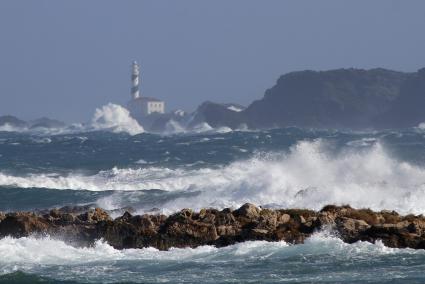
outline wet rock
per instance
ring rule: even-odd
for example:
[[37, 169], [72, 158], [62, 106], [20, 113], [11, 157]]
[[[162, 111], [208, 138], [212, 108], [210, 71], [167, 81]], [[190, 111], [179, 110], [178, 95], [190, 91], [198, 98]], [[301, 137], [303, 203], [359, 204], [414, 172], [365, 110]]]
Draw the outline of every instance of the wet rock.
[[[197, 217], [200, 221], [208, 223], [214, 223], [219, 225], [222, 223], [219, 221], [222, 220], [223, 222], [223, 217], [218, 215], [221, 214], [219, 213], [221, 212], [215, 209], [201, 209]], [[222, 217], [219, 219], [221, 220], [215, 221], [217, 217]]]
[[423, 235], [425, 234], [425, 220], [420, 219], [416, 219], [411, 222], [407, 221], [403, 221], [406, 222], [407, 222], [407, 229], [409, 232], [417, 234], [422, 236]]
[[78, 219], [84, 222], [93, 223], [95, 223], [101, 221], [108, 221], [112, 220], [108, 214], [102, 209], [98, 208], [94, 208], [96, 209], [91, 209], [88, 211], [78, 216]]
[[55, 211], [59, 211], [61, 213], [65, 213], [72, 214], [76, 215], [84, 213], [92, 209], [92, 206], [90, 205], [86, 205], [82, 206], [65, 206], [58, 209], [54, 209], [49, 212]]
[[55, 208], [55, 209], [50, 210], [49, 215], [54, 218], [60, 218], [60, 217], [62, 214], [60, 210]]
[[280, 214], [277, 220], [277, 221], [279, 224], [283, 224], [289, 222], [290, 218], [290, 215], [283, 213], [285, 214]]
[[174, 247], [193, 247], [204, 245], [224, 246], [250, 240], [283, 241], [294, 244], [301, 243], [315, 232], [325, 228], [335, 230], [345, 242], [367, 241], [374, 242], [381, 240], [386, 245], [392, 247], [407, 247], [420, 249], [425, 248], [425, 217], [412, 215], [402, 216], [393, 211], [374, 212], [368, 209], [354, 209], [348, 206], [326, 206], [319, 212], [301, 209], [263, 209], [248, 203], [233, 211], [228, 208], [222, 210], [212, 209], [203, 209], [198, 212], [186, 208], [169, 216], [158, 214], [133, 215], [127, 211], [121, 216], [113, 220], [106, 211], [99, 208], [89, 208], [81, 213], [81, 207], [70, 207], [32, 212], [0, 213], [0, 237], [8, 236], [19, 237], [33, 235], [48, 234], [77, 246], [90, 246], [98, 239], [103, 239], [116, 249], [152, 247], [164, 250]]
[[[137, 211], [133, 208], [129, 206], [124, 207], [111, 210], [105, 210], [108, 214], [112, 215], [117, 216], [126, 212], [128, 212], [132, 214], [136, 212]], [[157, 208], [153, 208], [153, 209], [148, 210], [148, 212], [152, 212], [149, 210], [153, 210]]]
[[32, 234], [40, 234], [47, 233], [50, 227], [48, 221], [41, 217], [35, 215], [31, 213], [9, 213], [0, 223], [0, 236], [6, 236], [23, 237], [28, 236]]
[[263, 209], [262, 211], [261, 209], [260, 215], [258, 219], [258, 223], [257, 228], [260, 228], [269, 230], [273, 230], [276, 228], [278, 220], [278, 213], [274, 210], [267, 209]]
[[217, 234], [221, 237], [235, 237], [241, 231], [237, 227], [229, 225], [221, 225], [216, 228]]
[[117, 218], [116, 221], [118, 221], [129, 222], [132, 218], [133, 217], [131, 213], [127, 211], [126, 210], [122, 216]]
[[246, 203], [241, 207], [233, 212], [233, 216], [234, 215], [238, 217], [242, 217], [250, 219], [254, 219], [258, 217], [260, 213], [261, 209], [252, 204], [248, 203]]
[[345, 217], [341, 217], [336, 220], [336, 227], [337, 229], [344, 241], [351, 242], [357, 241], [356, 237], [362, 232], [363, 232], [371, 227], [368, 223], [363, 220], [354, 219]]

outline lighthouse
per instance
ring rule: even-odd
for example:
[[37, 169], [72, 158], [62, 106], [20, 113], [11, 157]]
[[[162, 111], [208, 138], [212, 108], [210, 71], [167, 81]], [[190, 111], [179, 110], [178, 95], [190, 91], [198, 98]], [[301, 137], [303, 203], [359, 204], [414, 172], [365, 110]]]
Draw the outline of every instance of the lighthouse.
[[165, 111], [165, 102], [156, 98], [148, 97], [140, 95], [140, 67], [137, 61], [133, 61], [131, 69], [131, 100], [128, 102], [127, 107], [131, 115], [137, 119], [143, 120], [141, 119], [152, 114], [163, 114]]
[[131, 97], [133, 100], [136, 99], [140, 98], [139, 82], [140, 80], [139, 75], [140, 77], [140, 69], [138, 64], [135, 60], [132, 65], [132, 74], [131, 79], [132, 83], [131, 90]]

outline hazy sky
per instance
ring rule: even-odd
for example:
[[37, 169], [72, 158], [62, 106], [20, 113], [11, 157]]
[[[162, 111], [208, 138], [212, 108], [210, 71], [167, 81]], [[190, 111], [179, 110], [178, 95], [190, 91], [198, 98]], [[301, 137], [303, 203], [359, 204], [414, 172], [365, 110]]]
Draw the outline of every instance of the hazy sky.
[[323, 70], [344, 67], [370, 68], [381, 67], [414, 72], [425, 65], [425, 1], [396, 1], [344, 0], [324, 1], [244, 0], [114, 1], [97, 0], [69, 1], [0, 0], [0, 115], [13, 114], [26, 119], [47, 116], [69, 121], [87, 121], [92, 115], [95, 108], [110, 102], [125, 104], [130, 97], [130, 62], [136, 58], [142, 65], [142, 95], [158, 97], [166, 101], [168, 110], [178, 108], [192, 110], [203, 101], [234, 102], [246, 105], [263, 96], [265, 90], [273, 85], [280, 75], [291, 71], [308, 69]]

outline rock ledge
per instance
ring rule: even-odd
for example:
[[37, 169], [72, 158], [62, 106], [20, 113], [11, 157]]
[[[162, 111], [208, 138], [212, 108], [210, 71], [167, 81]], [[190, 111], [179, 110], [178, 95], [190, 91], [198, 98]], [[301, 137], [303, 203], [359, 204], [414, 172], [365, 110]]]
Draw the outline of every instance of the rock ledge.
[[210, 209], [202, 209], [198, 213], [186, 208], [170, 216], [160, 215], [133, 215], [127, 212], [115, 219], [111, 218], [107, 212], [99, 208], [91, 209], [83, 208], [84, 212], [79, 208], [66, 207], [43, 212], [17, 212], [4, 214], [0, 212], [0, 238], [7, 236], [18, 237], [48, 235], [58, 238], [77, 246], [89, 246], [99, 239], [103, 239], [116, 249], [152, 247], [164, 250], [174, 247], [195, 247], [203, 245], [212, 245], [220, 247], [250, 240], [283, 241], [295, 244], [301, 243], [313, 233], [324, 228], [331, 228], [344, 242], [351, 243], [358, 241], [374, 242], [380, 239], [387, 247], [425, 249], [425, 217], [412, 215], [402, 216], [394, 211], [385, 211], [375, 212], [369, 209], [354, 209], [349, 206], [339, 206], [329, 205], [318, 211], [302, 209], [264, 209], [248, 203], [235, 210], [227, 208], [222, 210]]

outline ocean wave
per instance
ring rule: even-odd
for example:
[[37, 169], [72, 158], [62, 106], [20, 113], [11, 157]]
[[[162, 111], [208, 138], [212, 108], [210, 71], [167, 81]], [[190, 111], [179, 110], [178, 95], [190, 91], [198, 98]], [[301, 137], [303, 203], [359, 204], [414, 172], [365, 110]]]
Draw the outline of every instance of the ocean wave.
[[109, 103], [96, 109], [90, 123], [84, 124], [77, 123], [62, 127], [38, 127], [34, 128], [28, 127], [16, 127], [6, 124], [0, 126], [0, 132], [16, 132], [47, 136], [67, 134], [73, 134], [96, 131], [102, 130], [103, 131], [110, 131], [116, 133], [127, 133], [131, 135], [136, 135], [144, 132], [143, 127], [134, 119], [130, 115], [129, 111], [120, 105]]
[[[209, 266], [208, 273], [215, 272], [215, 279], [228, 279], [241, 268], [247, 269], [245, 273], [239, 275], [240, 279], [252, 277], [249, 267], [255, 264], [257, 268], [256, 273], [264, 274], [264, 278], [272, 273], [280, 275], [281, 279], [292, 280], [298, 279], [311, 280], [317, 273], [299, 272], [301, 267], [308, 269], [328, 266], [345, 264], [346, 269], [364, 266], [377, 270], [393, 255], [410, 259], [424, 260], [425, 252], [421, 250], [387, 248], [380, 242], [374, 244], [363, 242], [348, 244], [326, 232], [320, 232], [315, 234], [302, 245], [290, 245], [284, 242], [251, 241], [220, 248], [209, 246], [202, 246], [197, 248], [173, 249], [162, 251], [152, 248], [117, 250], [102, 241], [97, 241], [93, 247], [83, 248], [72, 247], [61, 241], [46, 237], [42, 238], [26, 237], [18, 239], [7, 237], [0, 240], [0, 251], [3, 255], [0, 259], [0, 274], [4, 275], [18, 271], [59, 279], [67, 279], [72, 278], [81, 281], [134, 281], [135, 277], [140, 281], [164, 280], [178, 282], [183, 280], [193, 282], [198, 277], [206, 273], [205, 266]], [[332, 269], [328, 275], [322, 274], [321, 277], [337, 277], [338, 269]], [[340, 275], [341, 279], [359, 276], [345, 273]], [[291, 269], [291, 275], [285, 274], [285, 269]], [[194, 271], [198, 271], [201, 275], [196, 276]], [[371, 277], [366, 273], [363, 277]], [[185, 270], [189, 273], [180, 273]]]
[[[190, 127], [187, 126], [187, 122], [185, 123], [180, 122], [170, 119], [165, 126], [165, 130], [161, 134], [165, 135], [184, 134], [222, 134], [229, 133], [233, 131], [231, 128], [223, 126], [214, 128], [215, 127], [210, 126], [207, 122], [203, 122]], [[240, 129], [236, 129], [236, 131], [247, 131], [246, 127]]]
[[[35, 135], [50, 136], [66, 134], [74, 134], [97, 131], [110, 131], [116, 133], [127, 133], [131, 135], [136, 135], [146, 132], [142, 125], [135, 119], [131, 116], [129, 111], [124, 107], [117, 104], [109, 103], [96, 109], [90, 122], [86, 123], [75, 123], [61, 127], [35, 127], [25, 126], [19, 127], [6, 123], [0, 126], [0, 132], [13, 132], [30, 134]], [[200, 134], [225, 134], [233, 131], [233, 129], [224, 126], [220, 127], [212, 127], [206, 122], [201, 122], [191, 127], [188, 127], [188, 121], [178, 121], [171, 119], [165, 124], [165, 129], [161, 132], [155, 134], [168, 135], [183, 134], [187, 135]], [[235, 131], [249, 131], [245, 124]]]
[[132, 135], [143, 133], [144, 131], [143, 127], [139, 125], [137, 121], [131, 117], [129, 111], [123, 107], [115, 104], [110, 103], [99, 108], [97, 108], [93, 117], [91, 125], [95, 130], [110, 130], [113, 132], [126, 132]]
[[12, 125], [8, 123], [4, 123], [6, 124], [0, 125], [0, 131], [7, 132], [20, 132], [24, 130], [28, 130], [28, 128], [24, 127], [19, 127]]
[[[117, 191], [134, 191], [156, 189], [168, 191], [196, 192], [196, 194], [176, 198], [162, 205], [166, 212], [172, 212], [182, 208], [225, 207], [237, 207], [246, 202], [272, 207], [297, 207], [318, 209], [328, 204], [349, 204], [355, 207], [369, 207], [375, 210], [390, 209], [405, 213], [421, 214], [425, 212], [425, 168], [395, 159], [378, 142], [367, 148], [349, 148], [337, 153], [323, 140], [299, 142], [287, 152], [258, 154], [250, 159], [237, 161], [221, 167], [193, 169], [189, 167], [167, 168], [150, 166], [142, 168], [115, 168], [92, 175], [71, 174], [67, 175], [43, 174], [33, 174], [25, 176], [13, 176], [0, 171], [0, 186], [6, 187], [66, 189], [100, 191], [112, 190]], [[113, 204], [118, 208], [126, 206], [114, 200]], [[108, 203], [105, 199], [102, 203]]]
[[48, 127], [50, 128], [42, 127], [33, 128], [27, 127], [19, 127], [13, 126], [6, 124], [0, 126], [0, 132], [11, 132], [22, 133], [40, 136], [50, 136], [66, 134], [72, 134], [85, 132], [89, 131], [93, 131], [93, 128], [88, 128], [88, 126], [84, 124], [79, 123], [75, 123], [70, 125], [62, 127]]

